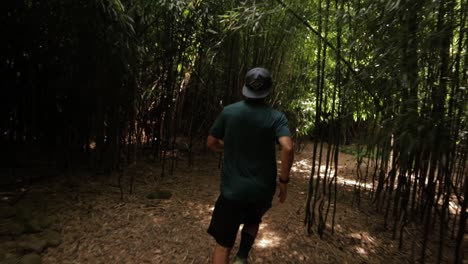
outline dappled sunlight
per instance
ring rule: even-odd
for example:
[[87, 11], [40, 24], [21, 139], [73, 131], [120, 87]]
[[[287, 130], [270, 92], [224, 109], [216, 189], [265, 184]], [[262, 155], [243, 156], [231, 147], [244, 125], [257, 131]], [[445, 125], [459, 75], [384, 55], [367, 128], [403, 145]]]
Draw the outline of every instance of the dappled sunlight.
[[310, 171], [312, 167], [309, 160], [305, 159], [295, 161], [291, 169], [291, 172], [296, 173], [296, 172], [303, 173], [310, 173]]
[[279, 247], [281, 240], [281, 238], [276, 232], [272, 231], [266, 223], [262, 223], [260, 226], [258, 236], [255, 242], [256, 246], [263, 249], [275, 247]]
[[[460, 201], [456, 195], [451, 195], [449, 198], [448, 207], [449, 213], [453, 215], [458, 215], [461, 213], [462, 209], [462, 201]], [[441, 205], [442, 207], [444, 202], [443, 199], [440, 199], [438, 203], [439, 203], [440, 207]], [[437, 197], [434, 198], [437, 199]], [[467, 211], [468, 213], [468, 210]]]
[[362, 256], [366, 257], [368, 255], [367, 251], [363, 248], [359, 246], [356, 247], [356, 252]]
[[154, 216], [153, 215], [152, 220], [154, 223], [159, 225], [163, 223], [163, 219], [161, 217], [157, 216]]
[[[312, 168], [311, 164], [309, 159], [303, 159], [295, 162], [291, 170], [292, 173], [299, 173], [303, 178], [309, 179]], [[363, 188], [370, 190], [372, 189], [372, 183], [365, 183], [352, 179], [345, 178], [343, 175], [337, 175], [337, 183], [343, 185], [351, 185], [349, 186], [359, 185]], [[317, 162], [316, 167], [317, 170], [318, 168], [320, 177], [323, 178], [325, 177], [325, 173], [327, 173], [327, 179], [331, 179], [335, 173], [335, 167], [329, 167], [327, 171], [325, 165], [320, 166]], [[338, 166], [339, 171], [347, 166]], [[314, 178], [317, 178], [317, 175], [314, 175]]]
[[346, 179], [343, 177], [338, 176], [337, 178], [337, 182], [342, 185], [351, 185], [349, 186], [360, 185], [362, 189], [363, 188], [367, 190], [372, 190], [372, 184], [368, 183], [365, 183], [357, 181], [353, 179]]
[[268, 229], [268, 224], [264, 223], [261, 223], [259, 227], [259, 231], [261, 231], [265, 229]]
[[346, 236], [349, 238], [356, 244], [353, 248], [354, 251], [362, 257], [368, 258], [370, 254], [374, 254], [375, 252], [375, 248], [378, 246], [377, 239], [369, 234], [368, 232], [356, 232], [348, 235]]
[[264, 231], [258, 238], [255, 243], [259, 248], [267, 248], [278, 247], [280, 244], [281, 239], [275, 232], [269, 231]]
[[279, 240], [281, 240], [276, 237], [273, 237], [269, 238], [262, 238], [256, 242], [257, 246], [261, 248], [265, 248], [276, 247], [279, 245]]
[[358, 239], [364, 242], [365, 243], [373, 245], [376, 245], [376, 238], [373, 237], [366, 232], [359, 232], [357, 233], [353, 233], [348, 236], [355, 239]]
[[[300, 176], [302, 176], [306, 178], [309, 178], [312, 167], [311, 163], [309, 159], [301, 159], [303, 160], [299, 160], [295, 161], [291, 169], [292, 174], [293, 173], [299, 173], [304, 174]], [[335, 173], [335, 167], [333, 166], [329, 166], [328, 170], [327, 170], [325, 165], [321, 165], [317, 163], [315, 169], [317, 170], [318, 168], [320, 176], [322, 177], [325, 175], [325, 171], [329, 177]], [[346, 167], [347, 166], [338, 166], [338, 169], [342, 169]]]

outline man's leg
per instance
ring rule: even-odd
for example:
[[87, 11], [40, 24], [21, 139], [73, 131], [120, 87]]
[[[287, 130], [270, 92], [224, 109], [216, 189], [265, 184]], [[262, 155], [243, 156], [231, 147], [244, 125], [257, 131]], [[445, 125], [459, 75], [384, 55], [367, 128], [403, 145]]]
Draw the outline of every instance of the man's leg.
[[212, 259], [212, 263], [215, 264], [228, 264], [229, 255], [230, 255], [231, 248], [227, 248], [222, 246], [218, 244], [217, 243], [213, 252]]
[[231, 249], [234, 245], [241, 221], [240, 220], [241, 214], [239, 205], [233, 201], [227, 200], [220, 196], [217, 201], [213, 213], [208, 232], [217, 242], [212, 255], [212, 264], [227, 264]]
[[247, 258], [256, 238], [263, 215], [268, 211], [271, 206], [271, 203], [264, 205], [250, 205], [247, 210], [247, 214], [241, 234], [241, 241], [239, 246], [239, 250], [236, 256], [239, 259], [244, 260], [244, 263], [246, 263]]
[[239, 249], [237, 256], [244, 259], [247, 259], [249, 253], [253, 245], [259, 229], [259, 223], [255, 224], [249, 224], [251, 223], [247, 224], [244, 224], [244, 226], [241, 233], [241, 239]]

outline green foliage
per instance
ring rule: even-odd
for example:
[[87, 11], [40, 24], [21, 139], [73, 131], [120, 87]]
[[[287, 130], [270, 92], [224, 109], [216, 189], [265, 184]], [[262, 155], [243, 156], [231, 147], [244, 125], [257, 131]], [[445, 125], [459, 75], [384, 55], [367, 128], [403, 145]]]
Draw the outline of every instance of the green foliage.
[[297, 99], [291, 101], [287, 107], [289, 116], [291, 116], [290, 121], [290, 127], [294, 129], [293, 132], [298, 136], [307, 136], [311, 134], [313, 130], [314, 126], [315, 112], [316, 108], [315, 107], [315, 102], [309, 99]]
[[349, 144], [351, 145], [342, 145], [339, 150], [344, 153], [354, 156], [357, 160], [361, 160], [364, 158], [369, 158], [374, 159], [377, 157], [375, 148], [370, 149], [369, 151], [365, 145], [353, 144]]
[[363, 146], [359, 146], [355, 144], [350, 144], [352, 145], [345, 145], [341, 146], [340, 151], [347, 154], [352, 155], [357, 159], [357, 160], [362, 158], [365, 157], [364, 147]]

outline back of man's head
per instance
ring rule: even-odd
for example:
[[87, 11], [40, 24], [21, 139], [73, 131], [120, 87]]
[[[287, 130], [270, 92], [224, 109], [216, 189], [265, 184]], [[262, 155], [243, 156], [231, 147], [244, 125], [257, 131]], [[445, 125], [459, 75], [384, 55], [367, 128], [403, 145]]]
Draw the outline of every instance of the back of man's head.
[[272, 86], [272, 80], [270, 72], [264, 68], [260, 67], [256, 67], [248, 71], [245, 77], [245, 82], [242, 90], [242, 94], [246, 97], [250, 99], [262, 99], [266, 97], [270, 94]]

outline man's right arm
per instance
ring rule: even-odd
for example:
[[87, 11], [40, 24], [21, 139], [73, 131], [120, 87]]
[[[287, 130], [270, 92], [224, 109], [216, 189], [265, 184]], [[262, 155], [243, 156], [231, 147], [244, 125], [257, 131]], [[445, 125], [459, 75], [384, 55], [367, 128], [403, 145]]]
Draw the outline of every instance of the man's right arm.
[[283, 181], [287, 181], [289, 180], [289, 176], [290, 170], [292, 166], [294, 157], [293, 143], [291, 137], [287, 136], [283, 136], [278, 139], [279, 142], [281, 146], [281, 156], [280, 154], [281, 161], [281, 166], [280, 179]]

